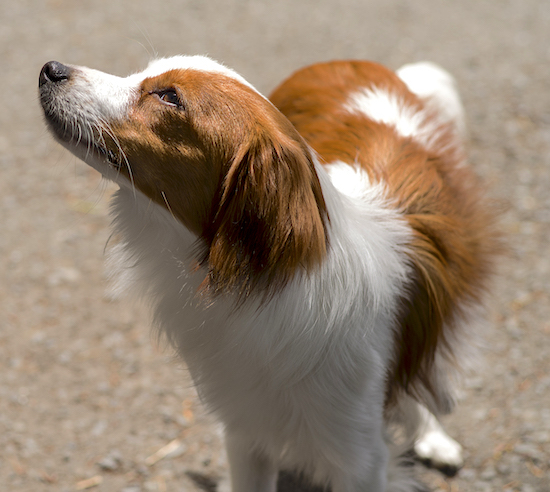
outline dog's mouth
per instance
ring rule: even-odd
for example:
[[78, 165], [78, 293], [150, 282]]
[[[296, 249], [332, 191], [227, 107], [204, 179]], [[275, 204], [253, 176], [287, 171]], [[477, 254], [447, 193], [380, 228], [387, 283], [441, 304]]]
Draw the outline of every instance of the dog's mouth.
[[77, 138], [73, 135], [68, 138], [57, 138], [61, 143], [73, 153], [87, 163], [93, 165], [95, 161], [99, 160], [104, 163], [105, 163], [111, 168], [120, 171], [123, 167], [123, 155], [121, 151], [116, 151], [109, 148], [105, 145], [102, 145], [93, 140], [89, 140], [82, 138]]
[[122, 169], [123, 165], [122, 164], [122, 156], [121, 152], [116, 152], [112, 150], [94, 143], [89, 146], [97, 153], [97, 154], [106, 160], [108, 164], [118, 170]]
[[126, 160], [125, 156], [108, 129], [104, 129], [103, 125], [94, 123], [94, 118], [89, 118], [63, 101], [59, 102], [55, 93], [48, 87], [41, 87], [40, 93], [42, 106], [48, 127], [57, 141], [79, 158], [102, 172], [99, 163], [107, 164], [109, 168], [119, 171], [124, 168], [123, 164]]
[[99, 128], [90, 129], [86, 132], [81, 129], [85, 126], [77, 123], [72, 123], [71, 126], [56, 113], [44, 108], [45, 118], [52, 133], [61, 144], [82, 160], [93, 165], [92, 160], [99, 160], [107, 164], [112, 168], [118, 170], [122, 170], [125, 157], [122, 151], [109, 148], [108, 143], [112, 142], [112, 146], [116, 147], [114, 140], [109, 136], [108, 132], [104, 132]]

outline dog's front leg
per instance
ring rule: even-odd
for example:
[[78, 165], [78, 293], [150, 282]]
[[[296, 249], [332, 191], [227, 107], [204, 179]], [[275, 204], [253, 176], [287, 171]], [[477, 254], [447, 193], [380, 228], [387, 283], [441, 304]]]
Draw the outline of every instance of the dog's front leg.
[[230, 432], [226, 432], [226, 447], [229, 461], [231, 490], [233, 492], [276, 492], [277, 476], [278, 471], [276, 467], [270, 460], [255, 449], [251, 440], [242, 435]]

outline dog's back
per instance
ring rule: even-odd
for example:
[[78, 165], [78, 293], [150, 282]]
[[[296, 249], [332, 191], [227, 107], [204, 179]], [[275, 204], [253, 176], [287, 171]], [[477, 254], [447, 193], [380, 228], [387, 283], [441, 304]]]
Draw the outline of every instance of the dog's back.
[[[388, 390], [389, 404], [394, 393], [406, 389], [440, 411], [450, 410], [449, 395], [432, 369], [437, 353], [453, 361], [453, 344], [457, 345], [460, 330], [487, 287], [499, 241], [495, 226], [495, 211], [483, 197], [483, 191], [471, 168], [467, 165], [463, 147], [464, 130], [463, 111], [451, 77], [437, 66], [426, 63], [404, 66], [397, 74], [376, 63], [354, 61], [317, 64], [297, 72], [274, 91], [271, 98], [319, 155], [336, 183], [343, 164], [354, 167], [358, 175], [363, 175], [366, 187], [382, 185], [388, 207], [398, 211], [408, 223], [413, 233], [408, 255], [413, 267], [413, 281], [403, 295], [396, 338], [395, 362]], [[343, 186], [359, 186], [349, 179]], [[366, 192], [359, 189], [350, 193]]]

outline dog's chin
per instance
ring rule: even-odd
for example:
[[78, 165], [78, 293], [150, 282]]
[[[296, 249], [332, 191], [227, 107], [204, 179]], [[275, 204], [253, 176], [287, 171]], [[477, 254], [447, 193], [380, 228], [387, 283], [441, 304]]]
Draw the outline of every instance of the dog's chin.
[[79, 159], [102, 174], [106, 178], [113, 181], [118, 182], [126, 169], [125, 160], [121, 152], [116, 152], [95, 142], [74, 135], [64, 129], [64, 125], [58, 122], [55, 118], [50, 118], [46, 113], [46, 119], [49, 129], [55, 140], [68, 150]]
[[124, 167], [122, 159], [117, 158], [116, 154], [112, 151], [96, 144], [85, 141], [76, 142], [55, 137], [57, 141], [74, 155], [88, 165], [102, 174], [106, 178], [113, 181], [118, 182], [122, 176]]
[[56, 93], [41, 87], [40, 94], [41, 102], [44, 113], [44, 118], [48, 128], [55, 140], [77, 157], [109, 179], [116, 181], [127, 167], [125, 156], [118, 150], [114, 151], [96, 140], [97, 136], [91, 131], [88, 136], [82, 130], [80, 124], [73, 121], [67, 121], [56, 109], [55, 101]]

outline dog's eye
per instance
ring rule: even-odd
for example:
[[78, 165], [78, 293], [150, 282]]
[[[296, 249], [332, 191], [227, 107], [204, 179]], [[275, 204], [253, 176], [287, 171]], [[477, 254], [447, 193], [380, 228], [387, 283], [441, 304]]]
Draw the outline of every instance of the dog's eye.
[[158, 93], [159, 98], [165, 103], [172, 106], [181, 107], [182, 105], [177, 93], [174, 89], [168, 89]]

